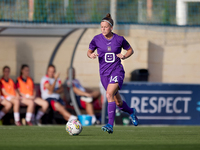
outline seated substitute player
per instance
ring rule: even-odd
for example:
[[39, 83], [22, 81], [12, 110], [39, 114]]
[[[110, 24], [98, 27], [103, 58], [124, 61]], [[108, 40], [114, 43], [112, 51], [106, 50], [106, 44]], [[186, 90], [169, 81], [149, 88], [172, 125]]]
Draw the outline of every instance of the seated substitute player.
[[[93, 100], [95, 100], [99, 98], [100, 100], [100, 91], [98, 90], [93, 90], [88, 88], [84, 88], [80, 83], [79, 80], [76, 79], [75, 69], [73, 67], [73, 75], [72, 79], [73, 79], [72, 83], [73, 87], [73, 90], [76, 95], [78, 101], [80, 101], [81, 107], [82, 107], [87, 110], [86, 111], [88, 115], [92, 116], [92, 124], [95, 124], [96, 120], [97, 120], [95, 114], [94, 116], [94, 112], [93, 103], [92, 105]], [[68, 87], [70, 86], [70, 81], [69, 83], [68, 77], [67, 78], [66, 82]], [[67, 75], [67, 77], [69, 74], [69, 70], [68, 68]]]
[[[0, 94], [0, 107], [2, 104], [3, 107], [0, 111], [0, 121], [5, 115], [5, 114], [9, 112], [9, 111], [12, 107], [12, 103], [8, 101], [3, 97], [5, 96], [1, 96], [1, 91]], [[20, 123], [19, 125], [21, 125]]]
[[72, 115], [66, 110], [64, 106], [64, 102], [60, 97], [60, 93], [64, 92], [63, 91], [63, 88], [61, 82], [61, 80], [59, 78], [59, 73], [56, 74], [56, 69], [54, 65], [49, 65], [47, 71], [47, 75], [43, 77], [42, 77], [40, 85], [41, 92], [42, 98], [48, 101], [49, 103], [49, 104], [54, 111], [58, 111], [64, 118], [67, 121], [74, 119], [77, 119], [77, 117], [73, 115]]
[[21, 66], [20, 76], [17, 79], [16, 85], [20, 95], [21, 95], [21, 99], [24, 101], [32, 101], [37, 105], [41, 107], [38, 111], [35, 118], [34, 112], [32, 115], [32, 119], [31, 121], [39, 125], [40, 124], [40, 120], [41, 118], [44, 114], [48, 108], [48, 102], [47, 102], [39, 97], [36, 97], [36, 91], [34, 89], [34, 84], [33, 80], [29, 77], [29, 74], [30, 70], [28, 65], [25, 64]]
[[[3, 76], [1, 80], [2, 88], [1, 86], [2, 90], [2, 94], [6, 100], [10, 101], [13, 105], [13, 107], [15, 123], [17, 126], [21, 126], [20, 119], [20, 115], [19, 111], [20, 107], [20, 98], [18, 92], [16, 91], [16, 87], [14, 81], [9, 77], [10, 73], [10, 68], [7, 66], [6, 65], [3, 69]], [[26, 121], [29, 123], [30, 122], [29, 117], [29, 113], [32, 112], [33, 108], [33, 104], [29, 103], [24, 103], [24, 104], [28, 106], [27, 111], [26, 117]], [[21, 102], [23, 103], [23, 101]]]

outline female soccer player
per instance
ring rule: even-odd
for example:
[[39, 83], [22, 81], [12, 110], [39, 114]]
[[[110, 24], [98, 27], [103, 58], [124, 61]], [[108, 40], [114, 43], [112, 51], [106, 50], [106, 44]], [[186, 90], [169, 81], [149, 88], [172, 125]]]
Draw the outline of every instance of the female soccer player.
[[59, 73], [56, 73], [56, 69], [54, 65], [53, 66], [52, 64], [48, 66], [47, 73], [46, 75], [42, 77], [40, 84], [41, 94], [42, 98], [46, 100], [49, 104], [50, 107], [55, 111], [59, 112], [63, 117], [66, 121], [71, 121], [69, 120], [77, 119], [77, 117], [68, 112], [65, 108], [65, 102], [61, 99], [60, 95], [63, 91], [63, 87], [61, 81], [61, 80], [59, 77]]
[[[20, 99], [18, 93], [17, 93], [15, 84], [13, 80], [9, 77], [10, 73], [10, 67], [6, 66], [3, 69], [3, 75], [0, 81], [1, 83], [1, 88], [3, 101], [2, 102], [7, 105], [9, 105], [8, 103], [12, 104], [11, 105], [11, 108], [13, 104], [13, 108], [15, 124], [18, 126], [21, 126], [20, 119], [19, 106], [20, 108]], [[6, 108], [7, 107], [3, 108], [6, 109]], [[2, 111], [5, 112], [7, 111]]]
[[[106, 17], [101, 20], [101, 34], [95, 36], [91, 42], [89, 46], [89, 51], [88, 49], [87, 55], [89, 58], [94, 59], [97, 57], [99, 58], [99, 64], [100, 76], [102, 84], [104, 87], [106, 91], [106, 95], [108, 102], [108, 115], [109, 119], [108, 124], [102, 127], [102, 131], [106, 131], [109, 133], [113, 133], [113, 126], [115, 115], [116, 105], [122, 110], [129, 113], [131, 117], [132, 122], [136, 127], [138, 124], [138, 120], [136, 116], [136, 111], [134, 108], [130, 108], [126, 103], [126, 102], [122, 100], [118, 91], [121, 87], [122, 86], [125, 72], [121, 63], [121, 59], [125, 59], [129, 57], [133, 54], [133, 50], [129, 44], [125, 39], [123, 36], [120, 36], [112, 32], [113, 27], [114, 23], [112, 19], [110, 14], [107, 14]], [[121, 48], [125, 49], [127, 51], [125, 55], [121, 54]], [[93, 52], [97, 49], [97, 54]]]
[[21, 71], [20, 75], [17, 79], [17, 83], [16, 83], [20, 96], [21, 94], [22, 100], [22, 101], [27, 102], [31, 101], [35, 103], [36, 104], [41, 107], [38, 111], [36, 116], [35, 118], [34, 114], [31, 114], [32, 121], [36, 121], [34, 122], [39, 125], [40, 123], [39, 121], [46, 111], [49, 105], [48, 106], [48, 102], [38, 97], [36, 97], [36, 91], [34, 89], [34, 84], [33, 80], [29, 77], [29, 66], [25, 64], [21, 66]]

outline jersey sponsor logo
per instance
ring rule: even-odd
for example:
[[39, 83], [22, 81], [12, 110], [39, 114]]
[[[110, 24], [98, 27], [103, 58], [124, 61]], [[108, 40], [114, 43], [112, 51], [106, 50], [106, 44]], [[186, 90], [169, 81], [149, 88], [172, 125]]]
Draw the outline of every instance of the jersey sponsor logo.
[[115, 54], [113, 53], [106, 53], [105, 56], [105, 62], [109, 63], [113, 63], [115, 60]]
[[110, 82], [114, 81], [116, 84], [118, 81], [118, 76], [113, 77], [112, 75], [110, 78]]

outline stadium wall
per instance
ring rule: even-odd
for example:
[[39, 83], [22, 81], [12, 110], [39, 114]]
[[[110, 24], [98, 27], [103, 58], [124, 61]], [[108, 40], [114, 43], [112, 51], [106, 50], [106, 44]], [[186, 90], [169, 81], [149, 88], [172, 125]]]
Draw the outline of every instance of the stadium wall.
[[[200, 70], [199, 66], [200, 62], [199, 55], [200, 57], [200, 29], [192, 27], [177, 27], [134, 25], [121, 25], [114, 29], [116, 33], [125, 36], [135, 51], [135, 54], [130, 58], [122, 62], [124, 66], [126, 73], [125, 81], [129, 81], [131, 72], [136, 69], [141, 68], [147, 68], [150, 74], [149, 79], [150, 82], [179, 83], [200, 83]], [[11, 75], [13, 79], [16, 79], [16, 75], [18, 75], [21, 64], [26, 63], [30, 65], [31, 69], [31, 75], [36, 83], [39, 83], [41, 78], [45, 73], [50, 58], [56, 45], [62, 37], [53, 37], [9, 36], [0, 36], [0, 69], [5, 65], [9, 65], [11, 68]], [[98, 66], [98, 61], [88, 59], [86, 55], [89, 43], [94, 36], [100, 33], [100, 29], [88, 29], [81, 40], [78, 46], [74, 62], [74, 66], [77, 72], [77, 76], [84, 85], [90, 87], [97, 87], [99, 83]], [[83, 30], [78, 30], [66, 39], [59, 49], [54, 60], [54, 63], [57, 67], [57, 71], [61, 73], [61, 78], [64, 82], [66, 75], [66, 71], [70, 64], [71, 57], [76, 41]], [[1, 71], [0, 75], [2, 75]]]

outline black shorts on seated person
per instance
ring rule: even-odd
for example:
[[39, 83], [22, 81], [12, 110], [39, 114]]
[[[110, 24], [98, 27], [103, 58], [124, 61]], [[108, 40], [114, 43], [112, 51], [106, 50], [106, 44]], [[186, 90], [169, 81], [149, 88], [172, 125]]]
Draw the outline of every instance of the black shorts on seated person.
[[65, 105], [63, 100], [60, 98], [59, 99], [53, 98], [47, 98], [46, 101], [48, 101], [49, 105], [50, 107], [51, 105], [51, 107], [55, 112], [56, 110], [54, 104], [55, 106], [55, 102], [59, 102], [60, 104], [64, 106]]

